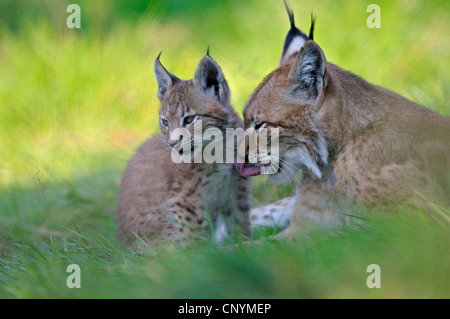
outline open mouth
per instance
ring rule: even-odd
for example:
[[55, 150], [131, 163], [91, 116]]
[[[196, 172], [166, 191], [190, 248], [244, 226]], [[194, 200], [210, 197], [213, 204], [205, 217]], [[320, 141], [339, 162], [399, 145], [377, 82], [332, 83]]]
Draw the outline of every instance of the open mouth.
[[253, 164], [247, 163], [235, 163], [235, 169], [241, 176], [246, 177], [255, 176], [260, 174], [261, 172], [261, 167], [257, 166]]

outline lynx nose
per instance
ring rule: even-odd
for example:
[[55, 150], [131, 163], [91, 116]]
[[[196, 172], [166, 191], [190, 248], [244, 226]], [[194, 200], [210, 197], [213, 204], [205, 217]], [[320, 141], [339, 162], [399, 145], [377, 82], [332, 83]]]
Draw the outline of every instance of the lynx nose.
[[169, 138], [168, 143], [172, 148], [176, 145], [182, 141], [183, 137], [181, 134], [179, 137], [179, 139], [170, 139]]
[[172, 148], [180, 142], [180, 140], [169, 140], [168, 143]]

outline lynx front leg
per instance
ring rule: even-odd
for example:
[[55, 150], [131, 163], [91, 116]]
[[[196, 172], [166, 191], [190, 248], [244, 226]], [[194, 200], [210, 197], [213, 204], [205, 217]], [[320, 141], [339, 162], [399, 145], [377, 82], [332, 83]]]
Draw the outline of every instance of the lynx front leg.
[[233, 174], [231, 177], [230, 183], [225, 190], [222, 190], [220, 204], [216, 207], [218, 214], [215, 226], [215, 238], [217, 242], [223, 242], [227, 238], [233, 237], [236, 232], [250, 238], [251, 233], [249, 217], [249, 205], [250, 183], [248, 179], [237, 174]]
[[250, 237], [251, 233], [249, 213], [250, 209], [250, 180], [246, 178], [236, 174], [234, 177], [236, 181], [235, 186], [232, 193], [232, 201], [234, 205], [234, 211], [235, 223], [237, 227], [237, 230], [245, 236]]
[[200, 199], [198, 188], [178, 187], [176, 184], [170, 195], [166, 208], [167, 218], [170, 223], [172, 230], [168, 236], [172, 236], [174, 241], [181, 242], [193, 239], [198, 236], [201, 232], [205, 223], [207, 223], [204, 210], [203, 205]]
[[310, 233], [315, 228], [336, 229], [346, 225], [352, 225], [358, 221], [348, 215], [357, 213], [358, 206], [352, 203], [345, 202], [332, 192], [327, 186], [326, 181], [320, 180], [313, 178], [305, 178], [298, 187], [295, 199], [295, 204], [291, 224], [286, 230], [276, 236], [278, 238], [288, 238], [290, 239]]
[[267, 205], [258, 207], [251, 209], [250, 214], [250, 218], [252, 230], [260, 227], [265, 228], [286, 229], [289, 225], [291, 221], [293, 212], [295, 205], [295, 197], [288, 197]]

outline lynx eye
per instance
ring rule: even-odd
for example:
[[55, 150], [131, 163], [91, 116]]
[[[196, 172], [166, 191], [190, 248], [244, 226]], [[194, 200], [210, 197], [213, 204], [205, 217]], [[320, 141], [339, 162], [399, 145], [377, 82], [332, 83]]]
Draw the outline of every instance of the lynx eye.
[[167, 119], [163, 118], [162, 117], [160, 121], [162, 126], [166, 128], [168, 128], [169, 124], [169, 121]]
[[183, 123], [184, 125], [188, 125], [193, 123], [195, 119], [195, 116], [193, 115], [188, 116], [184, 117]]

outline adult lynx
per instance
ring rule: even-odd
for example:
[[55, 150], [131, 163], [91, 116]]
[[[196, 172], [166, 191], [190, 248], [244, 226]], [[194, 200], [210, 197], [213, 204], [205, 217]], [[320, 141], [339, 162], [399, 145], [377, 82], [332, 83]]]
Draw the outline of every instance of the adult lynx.
[[275, 159], [268, 152], [256, 154], [257, 162], [254, 166], [248, 165], [248, 175], [245, 168], [237, 167], [243, 176], [255, 175], [255, 167], [262, 167], [262, 163], [278, 163], [274, 174], [268, 176], [274, 183], [285, 183], [292, 179], [299, 170], [303, 170], [302, 179], [297, 188], [292, 222], [285, 234], [295, 234], [308, 230], [308, 225], [317, 224], [334, 227], [355, 221], [348, 215], [363, 206], [375, 207], [380, 211], [398, 202], [413, 202], [420, 205], [434, 202], [444, 205], [449, 203], [450, 139], [450, 117], [441, 115], [382, 87], [369, 83], [360, 77], [326, 61], [324, 53], [317, 43], [313, 41], [311, 31], [309, 37], [295, 26], [292, 12], [288, 9], [291, 24], [291, 28], [286, 38], [278, 68], [268, 75], [249, 97], [244, 109], [245, 127], [253, 127], [257, 131], [267, 130], [269, 136], [272, 128], [279, 129], [279, 157]]

